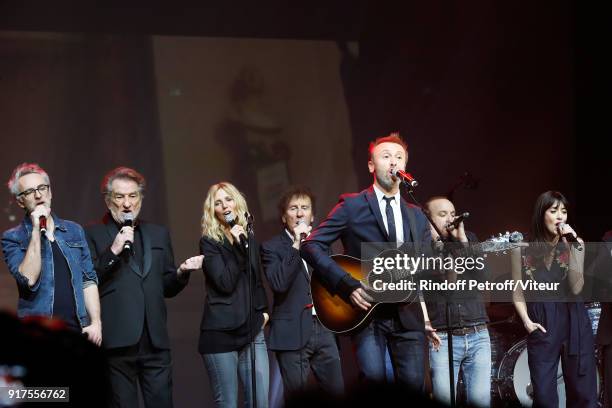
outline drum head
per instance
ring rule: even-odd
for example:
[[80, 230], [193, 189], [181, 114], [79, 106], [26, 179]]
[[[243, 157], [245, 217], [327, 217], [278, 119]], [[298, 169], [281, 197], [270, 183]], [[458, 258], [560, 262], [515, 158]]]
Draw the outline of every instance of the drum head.
[[[528, 364], [528, 354], [525, 342], [525, 346], [521, 351], [516, 361], [514, 368], [513, 386], [515, 393], [515, 395], [520, 404], [525, 407], [531, 407], [533, 404], [533, 388], [531, 383], [530, 372]], [[559, 399], [559, 407], [566, 407], [565, 392], [565, 387], [561, 362], [560, 360], [557, 372], [557, 391]]]

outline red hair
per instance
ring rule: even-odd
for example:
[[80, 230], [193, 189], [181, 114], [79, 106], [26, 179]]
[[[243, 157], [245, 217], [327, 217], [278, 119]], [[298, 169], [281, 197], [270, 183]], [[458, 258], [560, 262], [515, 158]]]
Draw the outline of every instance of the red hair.
[[370, 161], [372, 158], [373, 151], [378, 144], [386, 143], [394, 143], [402, 146], [407, 155], [408, 151], [408, 147], [405, 141], [401, 139], [399, 132], [393, 132], [386, 136], [380, 137], [376, 139], [370, 143], [368, 151]]

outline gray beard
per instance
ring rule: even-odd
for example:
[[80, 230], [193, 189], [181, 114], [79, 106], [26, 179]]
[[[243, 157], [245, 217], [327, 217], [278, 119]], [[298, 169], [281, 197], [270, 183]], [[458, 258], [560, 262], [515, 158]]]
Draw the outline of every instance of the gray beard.
[[391, 191], [394, 187], [395, 184], [392, 179], [390, 175], [384, 173], [380, 174], [377, 171], [376, 175], [376, 179], [378, 183], [383, 189], [387, 191]]
[[[125, 213], [121, 211], [117, 212], [110, 211], [111, 215], [111, 216], [118, 224], [123, 225], [125, 222]], [[136, 219], [134, 218], [131, 220], [133, 221]]]

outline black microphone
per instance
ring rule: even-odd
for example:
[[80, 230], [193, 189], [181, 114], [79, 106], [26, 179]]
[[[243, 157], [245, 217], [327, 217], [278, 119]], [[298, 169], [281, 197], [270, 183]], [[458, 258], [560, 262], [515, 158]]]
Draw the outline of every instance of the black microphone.
[[39, 218], [39, 229], [41, 234], [46, 234], [47, 230], [47, 221], [46, 216], [42, 215]]
[[457, 228], [461, 222], [462, 222], [470, 216], [470, 212], [464, 212], [458, 216], [451, 222], [445, 227], [449, 230], [451, 230]]
[[[133, 213], [129, 212], [128, 213], [124, 213], [123, 218], [123, 226], [130, 227], [132, 227], [134, 223], [134, 217]], [[132, 251], [132, 247], [133, 243], [131, 241], [127, 240], [124, 243], [124, 248], [123, 246], [124, 251]]]
[[[571, 233], [567, 233], [560, 236], [564, 238], [579, 250], [582, 250], [582, 247], [580, 243], [575, 236]], [[566, 224], [564, 223], [559, 223], [557, 227], [558, 227], [559, 231], [561, 231]]]
[[[230, 227], [231, 228], [235, 226], [237, 224], [234, 215], [231, 213], [227, 214], [225, 214], [224, 217], [226, 222]], [[245, 235], [244, 234], [240, 234], [239, 236], [241, 245], [246, 249], [247, 247], [248, 249], [248, 242]]]
[[419, 183], [418, 182], [411, 174], [402, 170], [397, 169], [395, 170], [391, 170], [391, 174], [402, 181], [404, 183], [411, 187], [417, 187]]
[[[301, 233], [300, 234], [300, 242], [304, 241], [307, 237], [307, 233], [303, 232]], [[301, 219], [297, 221], [297, 225], [305, 224], [305, 221], [302, 219]]]

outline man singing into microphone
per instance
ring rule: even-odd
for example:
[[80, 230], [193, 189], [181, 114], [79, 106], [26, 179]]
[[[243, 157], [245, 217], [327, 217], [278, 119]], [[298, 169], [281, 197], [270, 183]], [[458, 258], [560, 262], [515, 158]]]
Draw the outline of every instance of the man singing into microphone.
[[[396, 132], [377, 139], [370, 144], [368, 168], [373, 177], [373, 186], [359, 193], [342, 195], [339, 202], [326, 218], [310, 235], [302, 245], [301, 256], [324, 277], [328, 289], [356, 307], [366, 310], [372, 307], [371, 300], [359, 281], [347, 273], [329, 257], [328, 250], [334, 241], [341, 239], [346, 254], [361, 259], [361, 244], [366, 243], [376, 243], [389, 242], [393, 247], [408, 241], [420, 247], [431, 244], [431, 237], [427, 220], [421, 210], [408, 204], [401, 198], [399, 189], [400, 179], [394, 176], [397, 170], [405, 170], [408, 158], [407, 146]], [[426, 333], [423, 307], [418, 302], [408, 303], [391, 303], [379, 305], [372, 313], [373, 317], [370, 323], [351, 336], [359, 367], [366, 380], [376, 382], [385, 380], [385, 354], [388, 347], [393, 365], [396, 382], [421, 392], [424, 386], [425, 370], [425, 358], [424, 354]]]
[[103, 325], [105, 332], [103, 346], [108, 352], [113, 407], [138, 407], [137, 383], [140, 382], [145, 407], [172, 407], [172, 384], [170, 345], [166, 324], [166, 308], [164, 297], [174, 297], [187, 285], [191, 271], [201, 268], [202, 256], [190, 257], [176, 269], [169, 233], [165, 227], [140, 221], [138, 217], [144, 197], [145, 178], [135, 170], [127, 167], [118, 167], [104, 176], [101, 187], [108, 210], [101, 223], [87, 228], [86, 233], [94, 265], [99, 278]]
[[280, 217], [284, 227], [280, 234], [261, 245], [261, 255], [264, 271], [274, 295], [274, 306], [271, 319], [269, 346], [275, 352], [283, 380], [285, 395], [305, 389], [311, 369], [322, 389], [336, 395], [342, 394], [344, 386], [338, 348], [334, 334], [322, 326], [316, 317], [316, 311], [313, 307], [310, 286], [312, 268], [300, 257], [299, 250], [302, 242], [311, 231], [311, 224], [314, 220], [315, 198], [308, 188], [298, 186], [287, 189], [279, 200], [278, 207]]
[[[456, 390], [459, 372], [461, 367], [466, 387], [466, 402], [467, 406], [484, 407], [490, 406], [491, 395], [490, 391], [491, 369], [491, 344], [487, 326], [488, 318], [481, 293], [477, 291], [455, 293], [451, 291], [446, 297], [435, 294], [428, 299], [427, 306], [432, 325], [440, 339], [440, 345], [430, 344], [430, 364], [432, 376], [433, 395], [435, 399], [448, 405], [450, 404], [450, 393], [448, 347], [448, 327], [452, 328], [453, 348], [454, 386]], [[440, 239], [445, 242], [449, 242], [449, 251], [478, 240], [474, 233], [466, 232], [461, 216], [456, 217], [454, 204], [444, 196], [433, 196], [426, 201], [424, 208], [442, 235]], [[463, 279], [473, 279], [482, 281], [486, 272], [482, 270], [465, 271], [460, 275], [454, 271], [449, 271], [445, 279], [452, 281]], [[431, 233], [434, 240], [438, 239], [438, 232], [432, 226]], [[449, 301], [450, 325], [446, 318], [447, 301]]]
[[19, 207], [25, 209], [25, 217], [19, 225], [4, 232], [2, 238], [2, 246], [4, 257], [10, 272], [16, 280], [19, 292], [18, 309], [19, 317], [39, 315], [62, 319], [70, 329], [86, 334], [89, 339], [99, 346], [102, 340], [97, 278], [92, 263], [82, 227], [74, 222], [61, 219], [51, 212], [52, 194], [49, 175], [35, 163], [23, 163], [15, 168], [7, 184]]

